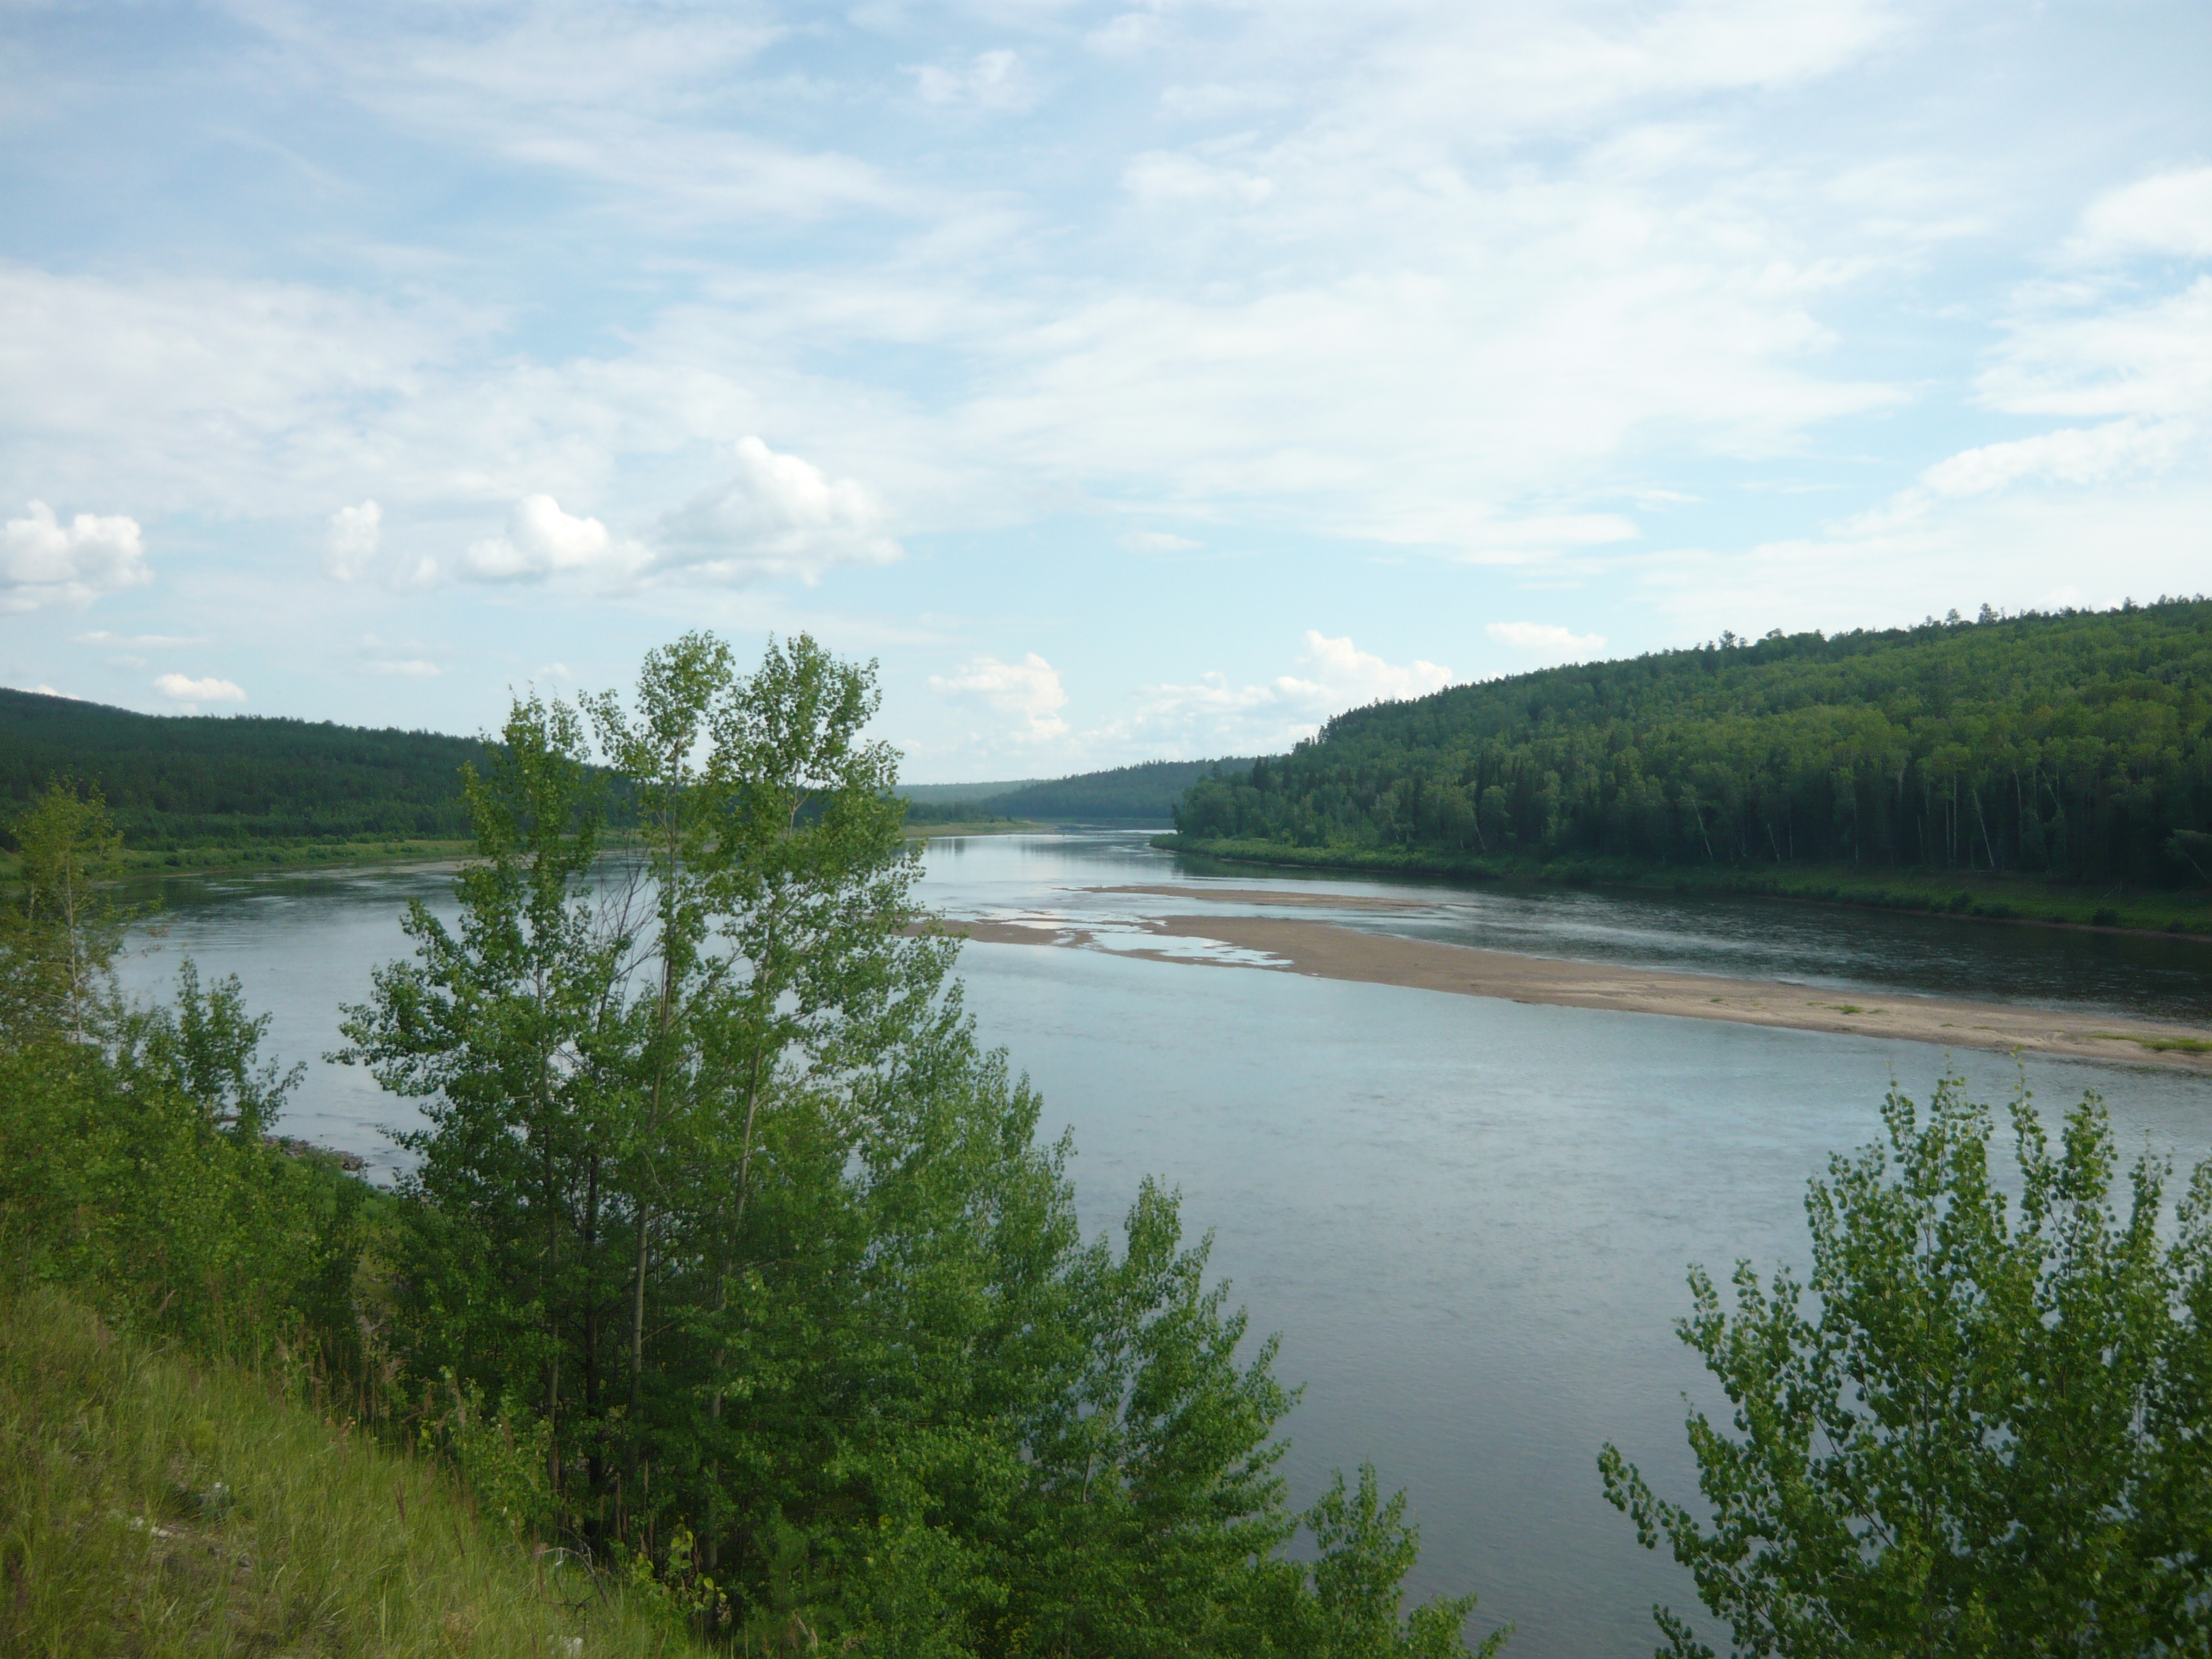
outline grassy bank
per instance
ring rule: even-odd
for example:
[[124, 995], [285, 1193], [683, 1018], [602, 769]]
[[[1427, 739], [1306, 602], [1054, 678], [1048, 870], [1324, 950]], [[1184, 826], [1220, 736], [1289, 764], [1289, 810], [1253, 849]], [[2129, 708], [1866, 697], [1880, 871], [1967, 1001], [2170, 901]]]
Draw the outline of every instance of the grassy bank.
[[1254, 840], [1198, 840], [1173, 834], [1154, 839], [1155, 847], [1235, 864], [1408, 875], [1471, 882], [1515, 880], [1626, 887], [1662, 891], [1735, 893], [1993, 921], [2212, 935], [2212, 890], [2058, 884], [2032, 876], [1857, 870], [1836, 865], [1656, 866], [1610, 859], [1523, 860], [1445, 855], [1413, 849], [1297, 847]]
[[536, 1555], [434, 1463], [398, 1455], [290, 1401], [265, 1380], [228, 1366], [193, 1363], [148, 1347], [48, 1289], [0, 1291], [0, 1652], [14, 1656], [147, 1655], [149, 1659], [238, 1654], [405, 1656], [682, 1656], [696, 1650], [673, 1624], [550, 1556]]

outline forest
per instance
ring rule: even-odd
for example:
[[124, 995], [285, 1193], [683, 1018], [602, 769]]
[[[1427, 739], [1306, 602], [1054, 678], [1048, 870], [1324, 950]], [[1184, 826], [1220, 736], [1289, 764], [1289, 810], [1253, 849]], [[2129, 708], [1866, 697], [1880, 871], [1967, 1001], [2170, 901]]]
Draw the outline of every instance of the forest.
[[[55, 778], [67, 775], [99, 787], [130, 848], [142, 854], [227, 845], [384, 840], [465, 840], [471, 830], [459, 768], [486, 757], [483, 739], [268, 717], [150, 715], [55, 696], [0, 689], [0, 810], [20, 811]], [[1168, 822], [1179, 794], [1212, 767], [1245, 768], [1243, 761], [1158, 762], [1018, 786], [904, 787], [908, 823], [915, 826], [1003, 820]], [[631, 807], [618, 793], [607, 802], [611, 823], [630, 828]]]
[[2212, 877], [2212, 603], [2199, 596], [2106, 611], [1951, 617], [1904, 629], [1769, 635], [1516, 676], [1346, 712], [1286, 756], [1212, 772], [1191, 785], [1175, 810], [1182, 844], [1266, 842], [1296, 848], [1389, 849], [1507, 864], [1583, 856], [1677, 866], [1825, 864], [2197, 887]]
[[0, 803], [12, 811], [26, 806], [57, 776], [68, 775], [98, 786], [130, 847], [144, 851], [257, 842], [466, 837], [470, 826], [459, 769], [485, 753], [479, 739], [258, 716], [156, 716], [58, 696], [0, 689]]

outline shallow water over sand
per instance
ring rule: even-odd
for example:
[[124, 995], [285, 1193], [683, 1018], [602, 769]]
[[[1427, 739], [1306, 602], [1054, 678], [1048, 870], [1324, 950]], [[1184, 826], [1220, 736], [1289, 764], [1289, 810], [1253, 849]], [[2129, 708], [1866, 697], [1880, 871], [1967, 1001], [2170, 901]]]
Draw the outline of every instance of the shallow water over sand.
[[[1148, 1172], [1181, 1186], [1191, 1230], [1216, 1232], [1215, 1260], [1260, 1330], [1282, 1332], [1281, 1375], [1306, 1385], [1285, 1469], [1301, 1503], [1338, 1467], [1372, 1458], [1387, 1486], [1407, 1486], [1425, 1531], [1417, 1592], [1480, 1591], [1477, 1627], [1516, 1621], [1510, 1653], [1532, 1659], [1649, 1654], [1653, 1601], [1694, 1605], [1686, 1578], [1645, 1552], [1599, 1495], [1593, 1459], [1611, 1437], [1669, 1495], [1692, 1494], [1679, 1396], [1701, 1377], [1672, 1335], [1686, 1262], [1802, 1258], [1803, 1184], [1830, 1153], [1870, 1139], [1890, 1078], [1923, 1097], [1944, 1056], [1923, 1045], [1491, 1001], [1416, 990], [1138, 959], [1121, 951], [973, 944], [962, 953], [969, 1007], [1044, 1091], [1046, 1133], [1073, 1127], [1085, 1227], [1111, 1225]], [[928, 900], [957, 916], [1081, 916], [1109, 941], [1140, 901], [1093, 888], [1204, 881], [1314, 896], [1413, 898], [1417, 908], [1298, 907], [1297, 915], [1508, 949], [1887, 991], [1935, 990], [2203, 1020], [2212, 1009], [2212, 951], [2186, 943], [2059, 934], [1765, 903], [1440, 890], [1185, 866], [1127, 836], [939, 842], [929, 849]], [[311, 1059], [336, 1044], [336, 1005], [367, 994], [369, 968], [403, 949], [396, 915], [408, 896], [442, 902], [436, 872], [373, 872], [172, 883], [167, 935], [128, 965], [135, 986], [154, 988], [188, 950], [209, 973], [239, 973], [286, 1057]], [[2099, 1088], [2130, 1152], [2148, 1145], [2191, 1161], [2212, 1152], [2212, 1079], [2051, 1060], [2029, 1079], [2048, 1108]], [[287, 1127], [391, 1165], [375, 1129], [409, 1115], [358, 1074], [316, 1063]], [[1960, 1053], [1955, 1062], [1993, 1100], [2009, 1091], [2014, 1068], [2002, 1056]]]

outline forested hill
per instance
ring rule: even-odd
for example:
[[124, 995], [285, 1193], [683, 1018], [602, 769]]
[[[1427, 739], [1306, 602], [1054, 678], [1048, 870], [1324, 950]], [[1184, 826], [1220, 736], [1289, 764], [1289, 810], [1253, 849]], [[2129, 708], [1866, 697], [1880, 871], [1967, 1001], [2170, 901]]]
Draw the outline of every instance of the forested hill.
[[2019, 871], [2068, 878], [2199, 885], [2212, 873], [2212, 604], [2201, 598], [2106, 611], [1996, 617], [1881, 632], [1781, 635], [1528, 674], [1347, 712], [1286, 757], [1255, 763], [1246, 774], [1194, 782], [1176, 812], [1183, 836], [1481, 858], [1604, 856], [1672, 864], [1833, 862], [1901, 867]]
[[1184, 791], [1216, 768], [1242, 771], [1254, 763], [1241, 757], [1215, 761], [1158, 761], [1040, 782], [989, 798], [987, 803], [993, 811], [1013, 817], [1046, 820], [1168, 822]]
[[459, 768], [484, 752], [480, 741], [426, 732], [376, 730], [255, 716], [155, 716], [51, 696], [0, 689], [0, 814], [12, 815], [57, 775], [97, 781], [129, 846], [147, 850], [266, 841], [465, 837], [470, 823], [460, 795]]

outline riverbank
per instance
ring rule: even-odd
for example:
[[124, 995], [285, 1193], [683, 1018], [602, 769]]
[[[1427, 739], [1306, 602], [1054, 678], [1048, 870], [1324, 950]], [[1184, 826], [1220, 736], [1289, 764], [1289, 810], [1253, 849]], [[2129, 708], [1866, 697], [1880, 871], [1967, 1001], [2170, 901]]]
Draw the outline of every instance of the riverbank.
[[1296, 847], [1257, 841], [1198, 841], [1172, 834], [1154, 838], [1155, 848], [1237, 866], [1401, 875], [1460, 882], [1517, 881], [1674, 892], [1715, 892], [1949, 916], [1979, 921], [2196, 935], [2212, 940], [2212, 889], [2156, 890], [2057, 884], [2036, 878], [1983, 872], [1867, 872], [1847, 866], [1650, 866], [1616, 859], [1514, 860], [1492, 856], [1450, 857], [1407, 849]]
[[[1119, 945], [1115, 953], [1164, 963], [1243, 967], [1516, 1001], [1914, 1041], [1938, 1045], [2140, 1064], [2212, 1076], [2212, 1034], [2185, 1025], [2106, 1014], [2077, 1014], [2014, 1004], [1863, 992], [1848, 994], [1790, 981], [1749, 980], [1540, 957], [1369, 932], [1304, 919], [1177, 915], [1136, 918], [1135, 927], [1163, 942], [1158, 946]], [[1012, 921], [945, 923], [945, 930], [981, 942], [1083, 948], [1097, 945], [1094, 930], [1075, 921], [1054, 928]], [[1173, 940], [1202, 940], [1240, 952], [1237, 959], [1199, 957], [1171, 947]], [[1105, 890], [1219, 898], [1223, 894], [1156, 888]]]

